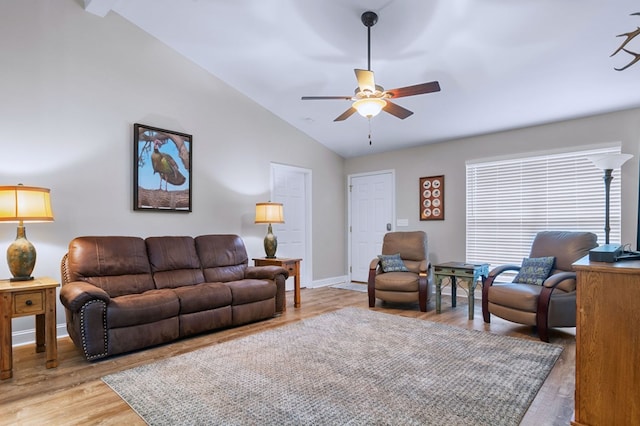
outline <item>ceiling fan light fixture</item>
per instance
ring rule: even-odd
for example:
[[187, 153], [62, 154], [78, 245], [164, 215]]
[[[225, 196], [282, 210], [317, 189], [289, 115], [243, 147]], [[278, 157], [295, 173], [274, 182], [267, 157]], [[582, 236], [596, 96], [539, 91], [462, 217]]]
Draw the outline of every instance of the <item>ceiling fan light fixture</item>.
[[369, 118], [373, 117], [379, 114], [383, 108], [388, 104], [384, 99], [374, 98], [365, 98], [357, 100], [353, 103], [353, 107], [357, 110], [360, 115], [364, 117]]

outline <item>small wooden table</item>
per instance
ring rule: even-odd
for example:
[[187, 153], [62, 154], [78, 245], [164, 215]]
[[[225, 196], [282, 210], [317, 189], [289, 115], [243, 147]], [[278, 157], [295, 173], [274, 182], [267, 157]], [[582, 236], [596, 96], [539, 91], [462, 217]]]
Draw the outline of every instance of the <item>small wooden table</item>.
[[33, 280], [12, 282], [8, 280], [0, 280], [0, 379], [7, 379], [12, 377], [12, 318], [31, 315], [35, 315], [36, 337], [36, 352], [46, 352], [46, 368], [54, 368], [58, 366], [57, 353], [56, 314], [56, 289], [60, 284], [52, 278], [42, 277]]
[[[283, 267], [289, 272], [289, 276], [294, 278], [294, 307], [298, 309], [301, 305], [300, 290], [300, 263], [303, 259], [295, 258], [268, 258], [265, 257], [261, 258], [253, 258], [254, 264], [256, 266], [264, 266], [273, 265]], [[286, 303], [285, 308], [286, 310]]]
[[441, 298], [442, 282], [443, 278], [448, 277], [451, 282], [451, 287], [452, 307], [456, 307], [456, 299], [457, 281], [459, 280], [467, 283], [467, 288], [461, 287], [467, 292], [468, 298], [468, 307], [469, 311], [468, 316], [469, 320], [472, 320], [474, 316], [474, 295], [477, 282], [481, 278], [483, 285], [488, 275], [489, 264], [467, 264], [463, 262], [450, 262], [441, 264], [434, 265], [434, 272], [436, 288], [436, 313], [441, 313]]

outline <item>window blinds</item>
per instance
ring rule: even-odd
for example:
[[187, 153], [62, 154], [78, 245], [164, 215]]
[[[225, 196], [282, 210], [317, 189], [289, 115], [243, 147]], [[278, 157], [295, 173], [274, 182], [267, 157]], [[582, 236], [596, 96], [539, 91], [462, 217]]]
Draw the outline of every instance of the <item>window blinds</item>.
[[[620, 153], [620, 146], [616, 147], [497, 161], [479, 162], [467, 162], [466, 170], [466, 261], [472, 263], [488, 263], [493, 267], [504, 264], [521, 264], [523, 258], [528, 257], [532, 241], [537, 232], [545, 230], [587, 231], [597, 233], [599, 244], [604, 243], [605, 203], [604, 172], [596, 167], [587, 157], [594, 155]], [[610, 242], [620, 243], [621, 213], [621, 188], [620, 169], [613, 171], [610, 194]]]

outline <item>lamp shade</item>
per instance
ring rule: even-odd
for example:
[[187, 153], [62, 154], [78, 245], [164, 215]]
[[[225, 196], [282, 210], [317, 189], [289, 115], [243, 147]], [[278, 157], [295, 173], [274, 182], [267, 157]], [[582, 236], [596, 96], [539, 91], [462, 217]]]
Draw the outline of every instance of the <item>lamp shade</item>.
[[353, 103], [353, 107], [358, 111], [358, 113], [364, 117], [370, 118], [378, 115], [387, 103], [385, 100], [377, 98], [365, 98], [357, 100]]
[[602, 170], [613, 170], [619, 168], [627, 161], [634, 156], [631, 154], [619, 153], [621, 154], [611, 154], [597, 155], [588, 157], [594, 164], [598, 168]]
[[266, 223], [268, 224], [275, 223], [284, 223], [283, 208], [283, 203], [268, 202], [266, 203], [256, 203], [255, 224], [262, 224]]
[[15, 186], [0, 186], [0, 221], [7, 222], [48, 222], [54, 220], [50, 199], [50, 190], [47, 188], [25, 186], [20, 184]]

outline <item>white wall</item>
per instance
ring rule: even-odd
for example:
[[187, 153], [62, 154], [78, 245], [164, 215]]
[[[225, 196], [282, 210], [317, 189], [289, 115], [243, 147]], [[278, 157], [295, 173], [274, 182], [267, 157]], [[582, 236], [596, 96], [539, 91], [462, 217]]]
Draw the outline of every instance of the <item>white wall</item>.
[[[270, 199], [270, 162], [309, 168], [313, 174], [313, 281], [346, 275], [343, 159], [278, 118], [114, 13], [101, 18], [83, 10], [80, 0], [23, 0], [0, 2], [0, 50], [3, 54], [0, 83], [0, 185], [24, 184], [51, 188], [55, 223], [27, 224], [27, 236], [39, 252], [34, 275], [60, 278], [59, 263], [71, 238], [81, 235], [197, 235], [207, 233], [237, 233], [244, 238], [250, 258], [264, 255], [262, 243], [267, 227], [253, 223], [255, 203]], [[193, 134], [193, 213], [133, 212], [133, 123], [137, 123]], [[14, 319], [14, 342], [34, 328], [33, 317]], [[16, 224], [0, 224], [0, 247], [7, 247], [15, 237]], [[6, 262], [0, 262], [0, 277], [10, 277]], [[64, 312], [58, 304], [58, 324], [64, 324]]]
[[[638, 201], [638, 163], [640, 151], [640, 108], [602, 115], [452, 141], [345, 160], [345, 173], [350, 174], [381, 170], [394, 169], [396, 173], [397, 219], [409, 219], [409, 227], [396, 230], [424, 230], [428, 235], [432, 262], [465, 260], [465, 164], [467, 160], [489, 158], [524, 153], [550, 151], [616, 141], [622, 142], [622, 152], [633, 154], [634, 158], [622, 167], [622, 243], [629, 243], [635, 248]], [[419, 221], [419, 177], [445, 175], [445, 221]], [[604, 225], [604, 209], [603, 205], [603, 229]]]

